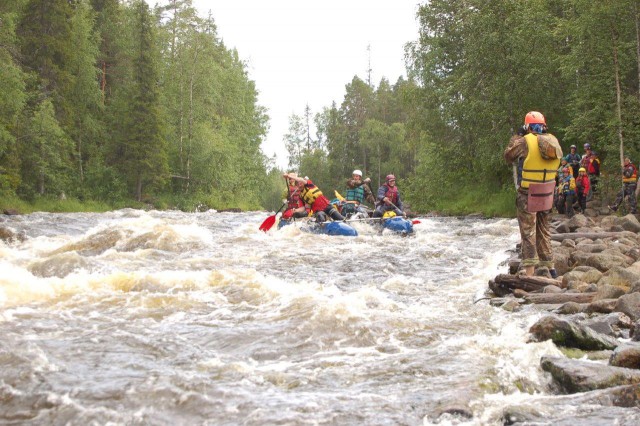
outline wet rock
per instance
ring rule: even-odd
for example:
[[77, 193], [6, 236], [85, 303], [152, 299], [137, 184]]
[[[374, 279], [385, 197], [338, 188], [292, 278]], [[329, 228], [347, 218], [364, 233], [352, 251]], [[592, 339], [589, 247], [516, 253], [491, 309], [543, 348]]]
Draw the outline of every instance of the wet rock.
[[26, 239], [26, 235], [22, 232], [18, 233], [8, 227], [0, 226], [0, 240], [4, 241], [8, 243], [18, 241], [22, 242]]
[[603, 316], [599, 316], [585, 320], [582, 324], [601, 334], [604, 334], [609, 336], [618, 338], [622, 336], [622, 329], [628, 329], [631, 325], [631, 320], [625, 314], [616, 312]]
[[563, 247], [574, 248], [576, 247], [576, 243], [574, 240], [566, 239], [564, 240], [563, 240], [561, 244]]
[[622, 312], [629, 316], [633, 321], [640, 319], [640, 293], [634, 292], [620, 297], [617, 302], [615, 309], [618, 312]]
[[44, 260], [31, 263], [27, 268], [33, 275], [46, 278], [51, 277], [57, 277], [62, 278], [79, 269], [86, 269], [88, 265], [87, 261], [76, 253], [74, 252], [58, 254]]
[[609, 363], [612, 366], [628, 368], [635, 369], [640, 369], [640, 344], [626, 344], [622, 345], [615, 349]]
[[14, 209], [8, 208], [10, 209], [5, 209], [3, 210], [3, 214], [8, 215], [18, 215], [22, 214], [16, 209]]
[[511, 299], [500, 306], [503, 310], [510, 312], [514, 312], [520, 310], [521, 306], [519, 301], [515, 299]]
[[569, 393], [583, 392], [626, 385], [636, 385], [640, 383], [640, 371], [626, 368], [605, 365], [589, 361], [573, 360], [561, 357], [547, 356], [543, 356], [541, 360], [541, 366], [543, 370], [550, 373], [554, 381]]
[[608, 336], [600, 334], [587, 327], [556, 316], [547, 316], [542, 318], [531, 327], [529, 331], [532, 335], [535, 341], [543, 341], [551, 339], [556, 345], [577, 348], [587, 350], [615, 349], [619, 344], [616, 340]]
[[603, 299], [592, 302], [588, 305], [585, 310], [586, 313], [602, 313], [606, 314], [614, 312], [616, 308], [617, 303], [617, 299]]
[[589, 305], [585, 304], [582, 304], [574, 302], [568, 302], [560, 306], [554, 313], [568, 315], [573, 315], [581, 312]]
[[635, 320], [632, 324], [630, 331], [630, 337], [632, 341], [640, 341], [640, 320]]

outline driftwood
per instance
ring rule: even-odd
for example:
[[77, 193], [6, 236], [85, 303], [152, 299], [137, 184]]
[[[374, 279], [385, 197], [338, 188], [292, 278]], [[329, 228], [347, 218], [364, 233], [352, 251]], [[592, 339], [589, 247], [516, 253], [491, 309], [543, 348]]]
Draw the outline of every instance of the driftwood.
[[629, 231], [622, 231], [618, 232], [591, 232], [571, 233], [567, 233], [551, 234], [551, 239], [555, 241], [562, 241], [566, 239], [574, 240], [581, 239], [590, 239], [592, 240], [604, 238], [634, 238], [638, 235], [636, 233]]
[[585, 303], [591, 303], [597, 293], [591, 292], [593, 293], [554, 293], [532, 294], [528, 294], [523, 297], [526, 302], [534, 304], [563, 304], [568, 302]]
[[562, 281], [545, 277], [539, 276], [512, 275], [506, 274], [499, 274], [494, 280], [496, 284], [502, 285], [506, 286], [512, 290], [517, 288], [529, 292], [542, 291], [547, 285], [554, 285], [561, 288], [563, 287]]

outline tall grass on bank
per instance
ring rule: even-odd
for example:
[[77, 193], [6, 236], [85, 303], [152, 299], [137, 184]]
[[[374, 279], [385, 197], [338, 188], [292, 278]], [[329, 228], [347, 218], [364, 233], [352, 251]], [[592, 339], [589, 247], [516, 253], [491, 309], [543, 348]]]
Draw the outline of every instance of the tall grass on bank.
[[510, 218], [515, 217], [515, 193], [514, 189], [493, 191], [486, 189], [479, 190], [478, 188], [470, 189], [461, 188], [456, 194], [436, 198], [433, 201], [433, 209], [440, 214], [456, 216], [474, 214], [480, 214], [486, 217], [506, 217]]

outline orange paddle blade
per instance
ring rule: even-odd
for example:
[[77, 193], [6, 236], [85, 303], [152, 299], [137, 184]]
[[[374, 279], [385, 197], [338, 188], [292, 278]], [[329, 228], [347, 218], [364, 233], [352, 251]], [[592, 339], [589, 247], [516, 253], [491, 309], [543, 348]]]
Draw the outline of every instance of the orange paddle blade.
[[260, 225], [259, 230], [266, 232], [270, 230], [271, 228], [275, 223], [276, 219], [276, 215], [272, 215], [265, 219], [265, 221]]

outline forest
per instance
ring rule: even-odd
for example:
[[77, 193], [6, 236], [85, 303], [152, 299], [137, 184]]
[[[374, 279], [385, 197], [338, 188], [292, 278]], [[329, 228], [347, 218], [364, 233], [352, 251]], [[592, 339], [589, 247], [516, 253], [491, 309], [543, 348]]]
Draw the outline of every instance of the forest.
[[[143, 0], [11, 0], [0, 3], [0, 197], [11, 200], [74, 199], [81, 203], [100, 202], [112, 208], [147, 205], [191, 211], [204, 208], [277, 209], [285, 187], [281, 170], [259, 149], [269, 126], [268, 110], [258, 103], [259, 82], [251, 81], [241, 53], [225, 46], [216, 28], [215, 15], [200, 17], [190, 0], [165, 0], [151, 7]], [[621, 152], [640, 162], [640, 1], [628, 0], [594, 2], [583, 0], [431, 0], [418, 7], [419, 34], [405, 45], [407, 76], [371, 82], [370, 73], [345, 77], [344, 98], [315, 112], [308, 107], [289, 117], [289, 131], [282, 137], [289, 155], [288, 169], [310, 177], [328, 195], [344, 190], [344, 181], [356, 167], [373, 179], [374, 191], [386, 174], [395, 173], [404, 198], [413, 211], [458, 214], [478, 211], [490, 215], [513, 215], [513, 176], [501, 153], [529, 110], [541, 111], [565, 150], [589, 142], [601, 157], [605, 179], [619, 180]]]

